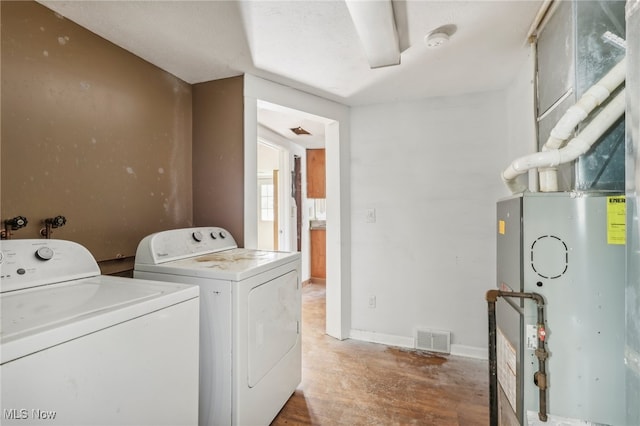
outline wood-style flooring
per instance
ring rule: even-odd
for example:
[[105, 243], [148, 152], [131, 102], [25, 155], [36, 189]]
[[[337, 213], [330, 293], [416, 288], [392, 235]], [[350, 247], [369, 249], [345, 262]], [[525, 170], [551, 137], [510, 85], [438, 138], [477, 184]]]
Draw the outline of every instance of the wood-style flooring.
[[441, 356], [429, 353], [352, 340], [339, 341], [325, 334], [325, 286], [318, 284], [308, 284], [303, 287], [302, 382], [298, 388], [274, 420], [273, 425], [487, 425], [489, 421], [488, 384], [488, 366], [486, 361], [453, 356]]

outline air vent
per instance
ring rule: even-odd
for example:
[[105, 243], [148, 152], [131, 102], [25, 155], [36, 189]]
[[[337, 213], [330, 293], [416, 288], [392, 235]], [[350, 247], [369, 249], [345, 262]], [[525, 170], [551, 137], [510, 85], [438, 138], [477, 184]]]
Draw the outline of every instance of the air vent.
[[415, 349], [444, 353], [450, 353], [450, 332], [446, 331], [428, 330], [417, 330], [415, 338]]
[[297, 135], [310, 135], [312, 134], [305, 129], [300, 126], [294, 128], [290, 128], [291, 131]]

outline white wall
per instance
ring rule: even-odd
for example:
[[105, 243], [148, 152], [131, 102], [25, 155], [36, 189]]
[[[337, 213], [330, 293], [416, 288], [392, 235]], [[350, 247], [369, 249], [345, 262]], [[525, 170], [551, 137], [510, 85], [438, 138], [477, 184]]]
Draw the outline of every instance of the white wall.
[[[351, 169], [352, 193], [352, 338], [413, 347], [416, 327], [452, 331], [452, 354], [486, 358], [488, 337], [486, 290], [494, 287], [496, 278], [495, 201], [510, 194], [499, 176], [513, 158], [532, 152], [535, 146], [535, 132], [533, 92], [533, 54], [527, 49], [522, 49], [522, 68], [505, 91], [352, 108]], [[376, 223], [369, 223], [366, 219], [367, 209], [375, 209]], [[376, 296], [376, 308], [369, 308], [370, 296]]]
[[[485, 292], [495, 284], [495, 202], [503, 192], [499, 173], [506, 160], [507, 129], [505, 125], [506, 97], [504, 91], [472, 95], [352, 108], [351, 170], [352, 192], [352, 337], [413, 347], [414, 328], [421, 327], [452, 331], [452, 353], [485, 357], [487, 344], [487, 322]], [[376, 211], [376, 223], [366, 223], [366, 208]], [[369, 308], [368, 302], [371, 295], [376, 295], [377, 308]]]

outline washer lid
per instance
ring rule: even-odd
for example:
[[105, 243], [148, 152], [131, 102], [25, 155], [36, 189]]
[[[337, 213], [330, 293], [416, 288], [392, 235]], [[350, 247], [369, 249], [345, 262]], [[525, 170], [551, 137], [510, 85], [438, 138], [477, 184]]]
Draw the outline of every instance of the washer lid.
[[0, 356], [0, 362], [4, 363], [50, 347], [100, 330], [199, 296], [199, 287], [190, 285], [151, 281], [109, 276], [99, 276], [84, 279], [0, 294], [1, 308], [0, 334], [2, 349]]
[[161, 273], [179, 276], [196, 277], [234, 281], [240, 281], [259, 274], [284, 264], [300, 260], [300, 252], [285, 252], [267, 251], [238, 248], [206, 254], [155, 265], [141, 264], [136, 263], [135, 271]]

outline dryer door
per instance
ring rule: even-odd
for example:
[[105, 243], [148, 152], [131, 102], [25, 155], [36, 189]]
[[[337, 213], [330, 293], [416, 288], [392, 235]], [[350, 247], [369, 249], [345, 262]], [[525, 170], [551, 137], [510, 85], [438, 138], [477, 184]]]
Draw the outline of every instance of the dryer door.
[[286, 274], [276, 278], [252, 289], [249, 294], [248, 299], [249, 340], [248, 361], [248, 387], [255, 387], [265, 375], [295, 346], [300, 336], [300, 290], [298, 286], [298, 280], [297, 271], [291, 271]]

